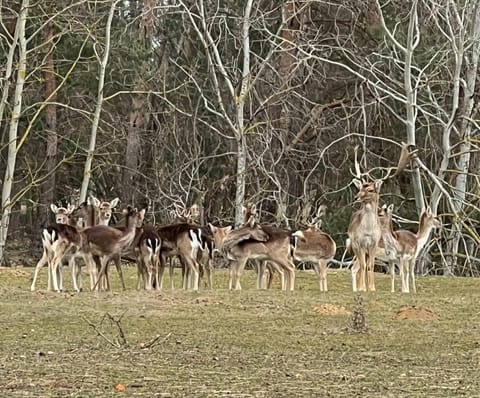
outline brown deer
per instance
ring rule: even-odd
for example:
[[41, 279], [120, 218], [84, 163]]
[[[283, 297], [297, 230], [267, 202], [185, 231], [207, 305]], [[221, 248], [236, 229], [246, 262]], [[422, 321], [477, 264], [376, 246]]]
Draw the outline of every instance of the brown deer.
[[[47, 264], [49, 264], [54, 255], [52, 244], [55, 239], [51, 234], [54, 230], [46, 228], [42, 230], [42, 237], [43, 253], [41, 258], [36, 265], [30, 290], [35, 292], [35, 287], [39, 271]], [[77, 222], [72, 218], [70, 216], [75, 209], [73, 205], [69, 204], [67, 208], [61, 207], [57, 207], [54, 203], [49, 206], [51, 210], [55, 215], [55, 224], [74, 224]], [[47, 290], [51, 291], [52, 278], [50, 266], [48, 272], [48, 281]], [[61, 276], [57, 276], [61, 279]]]
[[[399, 265], [401, 284], [401, 289], [403, 293], [410, 293], [409, 279], [412, 278], [412, 288], [414, 293], [416, 293], [415, 266], [417, 257], [428, 241], [432, 229], [441, 228], [441, 222], [435, 214], [434, 215], [429, 206], [421, 212], [418, 231], [416, 234], [407, 230], [399, 230], [392, 232], [400, 248], [397, 258]], [[391, 266], [391, 277], [392, 293], [395, 288], [394, 280], [395, 276], [395, 268]], [[391, 224], [391, 213], [390, 216], [389, 214]]]
[[[383, 182], [389, 178], [393, 168], [390, 168], [387, 173], [383, 178], [372, 181], [368, 181], [364, 179], [365, 175], [361, 173], [359, 164], [357, 160], [357, 156], [358, 147], [355, 148], [355, 166], [356, 174], [353, 182], [359, 191], [356, 196], [356, 202], [361, 204], [360, 210], [353, 212], [348, 229], [348, 234], [351, 244], [353, 250], [358, 262], [358, 277], [356, 285], [353, 287], [354, 291], [375, 291], [374, 274], [374, 265], [376, 252], [381, 236], [381, 230], [378, 218], [378, 206], [380, 189]], [[397, 175], [406, 168], [413, 156], [416, 155], [417, 150], [412, 151], [409, 145], [402, 144], [402, 150], [396, 172], [392, 177]]]
[[[108, 264], [111, 260], [121, 255], [122, 252], [132, 245], [136, 235], [138, 225], [143, 223], [145, 209], [138, 211], [129, 207], [123, 212], [126, 219], [126, 228], [122, 231], [116, 228], [103, 225], [98, 225], [83, 231], [85, 239], [85, 250], [91, 254], [97, 266], [100, 270], [94, 286], [94, 290], [102, 286], [102, 279], [105, 277]], [[96, 267], [90, 266], [90, 269], [94, 269]]]
[[[165, 259], [172, 256], [179, 256], [181, 262], [185, 268], [185, 272], [191, 272], [191, 278], [183, 277], [183, 289], [192, 288], [197, 291], [199, 287], [200, 269], [200, 264], [198, 260], [198, 254], [204, 247], [204, 234], [202, 228], [196, 225], [187, 223], [178, 223], [169, 225], [157, 227], [156, 232], [162, 241], [159, 278], [160, 282], [160, 288], [163, 288], [163, 278], [165, 266]], [[174, 280], [172, 274], [170, 279]]]
[[327, 282], [327, 267], [329, 262], [334, 258], [336, 251], [336, 243], [329, 235], [321, 230], [321, 218], [325, 210], [325, 206], [320, 206], [315, 217], [307, 222], [307, 229], [302, 231], [303, 235], [303, 239], [299, 239], [296, 248], [294, 258], [299, 261], [308, 262], [312, 262], [314, 265], [314, 269], [319, 281], [319, 285], [320, 291], [324, 292], [328, 291]]
[[145, 226], [142, 231], [135, 248], [137, 257], [138, 277], [137, 290], [139, 287], [139, 283], [142, 278], [143, 282], [143, 288], [150, 291], [154, 286], [158, 290], [162, 287], [159, 280], [160, 254], [162, 242], [154, 227], [149, 226]]
[[228, 259], [232, 261], [230, 268], [229, 289], [241, 289], [240, 278], [246, 263], [249, 259], [253, 259], [263, 261], [271, 261], [279, 265], [283, 270], [285, 277], [285, 281], [282, 281], [282, 290], [294, 290], [295, 274], [295, 266], [293, 262], [292, 243], [296, 237], [300, 237], [303, 235], [298, 231], [294, 233], [290, 231], [279, 228], [266, 225], [259, 225], [256, 221], [254, 217], [250, 217], [249, 222], [244, 226], [234, 230], [230, 227], [219, 228], [209, 224], [214, 237], [214, 242], [217, 249], [223, 251], [226, 255]]
[[[158, 227], [157, 232], [166, 239], [163, 243], [161, 254], [160, 276], [160, 282], [163, 286], [163, 277], [166, 259], [169, 258], [169, 272], [171, 289], [174, 289], [174, 269], [172, 260], [176, 255], [180, 261], [182, 272], [182, 285], [185, 289], [195, 284], [192, 280], [192, 269], [198, 268], [199, 272], [198, 278], [201, 279], [206, 272], [207, 276], [207, 287], [212, 289], [213, 255], [213, 243], [208, 233], [207, 228], [200, 226], [197, 222], [200, 212], [199, 206], [195, 204], [190, 207], [186, 208], [174, 203], [175, 209], [171, 211], [172, 220], [170, 226]], [[190, 244], [195, 246], [194, 252], [197, 253], [195, 261], [187, 259], [193, 253]], [[185, 239], [186, 230], [189, 230], [190, 237]], [[180, 234], [177, 236], [170, 234], [175, 231]], [[189, 267], [187, 263], [191, 263]]]

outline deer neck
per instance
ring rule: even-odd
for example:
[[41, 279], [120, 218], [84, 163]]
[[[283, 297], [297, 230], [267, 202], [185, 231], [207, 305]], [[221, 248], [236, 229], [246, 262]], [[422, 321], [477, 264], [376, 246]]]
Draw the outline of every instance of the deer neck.
[[427, 224], [425, 220], [426, 219], [422, 217], [420, 221], [419, 227], [418, 231], [416, 235], [417, 239], [417, 246], [416, 255], [420, 254], [419, 253], [428, 241], [429, 239], [430, 232], [431, 232], [433, 228], [432, 226]]
[[126, 228], [120, 240], [120, 244], [122, 247], [126, 247], [131, 245], [135, 239], [136, 234], [138, 233], [137, 230], [137, 221], [138, 217], [137, 215], [132, 217], [127, 215], [126, 222]]

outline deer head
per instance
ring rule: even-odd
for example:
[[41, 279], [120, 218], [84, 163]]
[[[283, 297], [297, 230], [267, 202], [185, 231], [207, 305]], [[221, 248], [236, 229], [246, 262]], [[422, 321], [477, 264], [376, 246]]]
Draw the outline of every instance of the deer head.
[[69, 222], [69, 217], [71, 214], [75, 209], [74, 205], [70, 204], [67, 205], [67, 208], [62, 207], [58, 207], [54, 204], [50, 204], [50, 208], [55, 215], [55, 222], [59, 224], [68, 224]]
[[99, 211], [99, 225], [108, 225], [112, 217], [113, 211], [120, 201], [118, 197], [109, 202], [107, 201], [102, 202], [95, 197], [91, 196], [91, 202]]
[[326, 206], [324, 205], [320, 205], [315, 216], [306, 221], [307, 229], [308, 230], [320, 230], [322, 225], [322, 217], [325, 215], [326, 211]]

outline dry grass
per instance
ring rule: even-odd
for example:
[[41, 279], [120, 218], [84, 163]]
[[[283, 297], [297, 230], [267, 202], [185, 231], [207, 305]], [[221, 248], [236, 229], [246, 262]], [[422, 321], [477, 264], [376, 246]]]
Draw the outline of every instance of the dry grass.
[[[140, 292], [133, 290], [136, 282], [135, 271], [131, 268], [126, 271], [129, 290], [101, 294], [29, 292], [31, 269], [0, 269], [0, 322], [2, 334], [0, 341], [0, 397], [99, 397], [118, 396], [133, 397], [291, 397], [295, 396], [350, 397], [415, 397], [476, 396], [480, 388], [480, 380], [475, 376], [480, 358], [479, 311], [480, 281], [476, 279], [431, 277], [419, 279], [419, 293], [415, 295], [390, 294], [388, 276], [377, 275], [377, 293], [363, 295], [363, 304], [368, 324], [368, 334], [349, 333], [347, 328], [355, 305], [348, 273], [339, 271], [329, 273], [329, 293], [320, 294], [313, 273], [298, 271], [296, 292], [283, 294], [277, 287], [270, 291], [255, 291], [252, 271], [246, 271], [241, 292], [230, 292], [223, 289], [227, 284], [225, 271], [217, 271], [214, 277], [215, 290], [195, 293], [182, 291]], [[110, 345], [88, 325], [86, 318], [111, 339], [118, 339], [118, 329], [106, 319], [101, 322], [107, 312], [116, 319], [124, 313], [121, 324], [128, 343], [118, 348]], [[400, 319], [406, 309], [428, 309], [432, 320]], [[157, 343], [147, 349], [141, 347], [159, 335]], [[44, 272], [37, 287], [46, 287]], [[114, 389], [119, 384], [125, 385], [125, 392]], [[66, 283], [70, 279], [66, 268]]]

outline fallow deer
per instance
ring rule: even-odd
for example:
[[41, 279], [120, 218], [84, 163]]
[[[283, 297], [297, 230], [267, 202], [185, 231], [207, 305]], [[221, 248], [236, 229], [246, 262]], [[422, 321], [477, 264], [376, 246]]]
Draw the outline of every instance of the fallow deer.
[[[43, 253], [41, 258], [36, 265], [30, 290], [35, 292], [35, 286], [39, 271], [47, 264], [51, 265], [49, 260], [53, 259], [53, 249], [52, 245], [54, 240], [54, 236], [52, 236], [53, 230], [47, 228], [42, 230], [42, 239]], [[49, 206], [51, 210], [55, 215], [55, 224], [67, 224], [72, 223], [73, 225], [76, 221], [69, 217], [76, 208], [70, 204], [66, 208], [62, 207], [57, 207], [54, 203]], [[48, 274], [48, 281], [47, 290], [50, 291], [52, 281], [51, 274], [51, 270], [49, 267]]]
[[181, 262], [185, 267], [185, 272], [191, 272], [191, 279], [184, 277], [183, 288], [187, 289], [191, 287], [195, 290], [199, 289], [200, 266], [198, 259], [198, 253], [205, 248], [204, 235], [202, 228], [196, 225], [187, 223], [179, 223], [157, 227], [156, 231], [162, 242], [159, 279], [161, 288], [163, 285], [163, 277], [165, 266], [165, 258], [173, 256], [179, 256]]
[[131, 246], [136, 234], [136, 229], [139, 223], [143, 222], [145, 210], [138, 211], [129, 207], [123, 212], [126, 219], [126, 227], [124, 231], [111, 227], [103, 225], [94, 226], [83, 231], [85, 238], [85, 246], [87, 251], [91, 253], [96, 264], [100, 269], [94, 288], [97, 289], [102, 285], [102, 280], [105, 276], [108, 263], [117, 256], [121, 255], [122, 251]]
[[[138, 243], [135, 248], [137, 256], [138, 284], [142, 279], [144, 289], [151, 290], [154, 285], [157, 290], [161, 288], [159, 277], [160, 260], [161, 240], [156, 231], [153, 227], [144, 227], [138, 240]], [[137, 290], [139, 286], [137, 283]]]
[[216, 248], [226, 253], [227, 258], [232, 261], [230, 268], [229, 288], [241, 289], [240, 278], [246, 263], [250, 259], [254, 259], [262, 261], [271, 261], [279, 265], [285, 273], [285, 281], [282, 281], [282, 290], [294, 290], [295, 274], [295, 266], [293, 262], [292, 241], [303, 235], [298, 231], [294, 233], [283, 229], [265, 225], [259, 225], [252, 216], [248, 225], [247, 225], [234, 230], [230, 227], [219, 228], [209, 224], [213, 234]]
[[[191, 266], [187, 266], [185, 258], [191, 255], [188, 253], [193, 253], [189, 247], [189, 242], [195, 246], [194, 250], [197, 254], [197, 257], [193, 264], [198, 265], [200, 280], [205, 272], [207, 275], [207, 287], [212, 288], [213, 256], [213, 245], [212, 240], [208, 235], [208, 230], [197, 223], [199, 215], [199, 206], [195, 204], [188, 208], [184, 208], [176, 203], [174, 203], [175, 210], [171, 210], [172, 220], [170, 226], [161, 227], [156, 231], [166, 239], [163, 243], [161, 255], [161, 266], [160, 264], [161, 273], [160, 282], [163, 286], [163, 277], [165, 266], [165, 260], [169, 258], [169, 272], [171, 288], [174, 289], [174, 281], [173, 274], [174, 270], [172, 260], [174, 256], [178, 256], [182, 270], [182, 286], [185, 288], [194, 284], [192, 280]], [[191, 230], [189, 239], [185, 240], [185, 229]], [[170, 234], [173, 231], [179, 231], [179, 235], [175, 236]], [[173, 227], [173, 225], [183, 225], [183, 227]]]
[[[389, 169], [385, 177], [372, 181], [368, 181], [364, 179], [365, 175], [361, 173], [359, 164], [357, 160], [357, 154], [358, 148], [355, 148], [355, 166], [356, 174], [353, 182], [359, 191], [356, 196], [356, 202], [360, 203], [361, 209], [352, 214], [348, 230], [348, 234], [351, 244], [353, 250], [358, 262], [359, 274], [356, 286], [353, 286], [354, 291], [375, 291], [374, 274], [374, 268], [375, 256], [381, 235], [381, 230], [378, 219], [378, 207], [380, 188], [383, 182], [389, 178], [393, 168]], [[416, 154], [417, 150], [411, 151], [409, 145], [403, 144], [401, 154], [396, 172], [392, 177], [397, 175], [406, 168], [412, 157]]]
[[[429, 239], [430, 234], [433, 229], [441, 227], [441, 222], [435, 214], [434, 215], [429, 206], [421, 212], [418, 231], [416, 234], [407, 230], [397, 230], [392, 233], [397, 241], [400, 248], [397, 258], [399, 264], [401, 283], [401, 288], [403, 293], [410, 293], [409, 280], [412, 279], [412, 288], [414, 293], [416, 293], [415, 266], [416, 260], [421, 251], [425, 246]], [[395, 268], [391, 267], [391, 275], [392, 293], [394, 290]], [[391, 213], [390, 216], [390, 223], [391, 221]]]
[[314, 265], [314, 269], [319, 281], [319, 285], [320, 291], [324, 292], [328, 291], [327, 282], [327, 267], [329, 262], [334, 258], [336, 251], [336, 243], [329, 235], [321, 230], [321, 218], [325, 209], [325, 206], [320, 206], [315, 217], [307, 223], [307, 229], [303, 231], [303, 239], [298, 240], [297, 246], [295, 252], [294, 258], [299, 261], [308, 262], [312, 262]]

